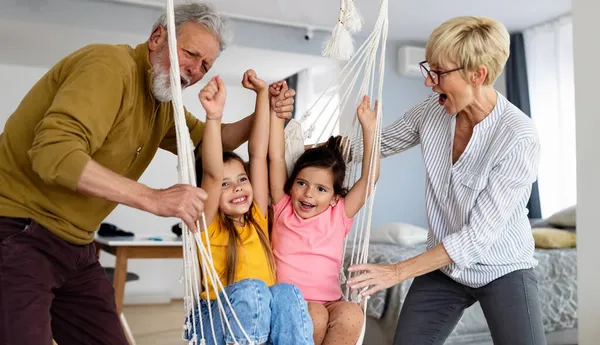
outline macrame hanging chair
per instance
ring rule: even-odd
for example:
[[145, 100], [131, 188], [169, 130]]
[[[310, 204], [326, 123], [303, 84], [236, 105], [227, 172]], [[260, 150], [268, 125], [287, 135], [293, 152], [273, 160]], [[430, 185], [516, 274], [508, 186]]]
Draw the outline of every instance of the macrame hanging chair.
[[[315, 142], [322, 142], [332, 135], [324, 131], [333, 123], [339, 123], [346, 113], [351, 120], [339, 134], [348, 139], [344, 151], [347, 167], [346, 187], [352, 186], [360, 176], [356, 173], [361, 168], [362, 146], [361, 128], [355, 116], [356, 109], [365, 94], [379, 103], [373, 147], [373, 157], [380, 149], [383, 100], [383, 87], [386, 45], [388, 30], [388, 0], [381, 0], [378, 17], [373, 30], [355, 53], [352, 35], [362, 28], [363, 22], [353, 0], [341, 0], [339, 17], [331, 38], [324, 46], [323, 55], [347, 61], [342, 70], [298, 122], [302, 131], [302, 137], [315, 139], [315, 131], [320, 130]], [[212, 337], [215, 343], [214, 322], [222, 322], [223, 330], [234, 338], [231, 321], [241, 330], [247, 342], [251, 342], [225, 293], [219, 294], [224, 288], [213, 265], [210, 243], [207, 231], [192, 233], [182, 221], [183, 260], [184, 310], [186, 321], [183, 334], [192, 334], [189, 345], [205, 345], [207, 337]], [[196, 186], [194, 147], [187, 128], [183, 104], [177, 49], [173, 0], [167, 0], [166, 6], [172, 100], [177, 137], [179, 183]], [[350, 290], [344, 283], [352, 274], [345, 271], [349, 265], [367, 263], [370, 225], [376, 188], [374, 181], [375, 168], [372, 162], [368, 170], [367, 196], [364, 205], [355, 217], [353, 228], [344, 246], [344, 253], [348, 250], [347, 245], [352, 245], [350, 260], [341, 264], [340, 283], [343, 288], [343, 299], [360, 304], [365, 316], [358, 345], [362, 344], [365, 332], [367, 304], [368, 298], [362, 298], [361, 291]], [[207, 310], [211, 327], [205, 330], [202, 322], [197, 324], [188, 318], [196, 308], [201, 308], [201, 294], [204, 290], [208, 294], [214, 292], [219, 313], [213, 316], [211, 307]], [[206, 221], [203, 213], [201, 219], [196, 223], [197, 228], [207, 229]], [[324, 118], [328, 120], [326, 125], [317, 127], [317, 121]], [[232, 319], [226, 317], [225, 308], [229, 308]], [[205, 236], [205, 245], [200, 236]]]

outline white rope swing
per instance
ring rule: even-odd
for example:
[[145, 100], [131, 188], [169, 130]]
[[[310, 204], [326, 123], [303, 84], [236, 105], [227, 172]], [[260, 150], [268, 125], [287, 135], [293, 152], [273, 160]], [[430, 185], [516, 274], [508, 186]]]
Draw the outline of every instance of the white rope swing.
[[[379, 153], [380, 148], [383, 101], [383, 85], [385, 62], [385, 52], [388, 30], [388, 0], [381, 0], [379, 14], [374, 29], [356, 53], [353, 53], [353, 44], [351, 34], [359, 31], [362, 26], [362, 20], [352, 0], [341, 0], [339, 21], [334, 30], [330, 41], [325, 45], [324, 55], [349, 60], [340, 73], [300, 120], [303, 127], [309, 126], [304, 135], [310, 137], [316, 128], [316, 122], [322, 115], [328, 118], [327, 125], [323, 126], [316, 142], [322, 142], [333, 133], [324, 134], [331, 121], [339, 123], [340, 118], [349, 105], [351, 114], [356, 114], [356, 109], [363, 96], [367, 95], [373, 100], [378, 100], [377, 124], [374, 139], [372, 157]], [[223, 331], [229, 333], [237, 344], [230, 322], [225, 313], [225, 304], [229, 308], [234, 322], [242, 332], [247, 342], [251, 343], [232, 306], [212, 262], [212, 255], [207, 231], [192, 233], [182, 221], [183, 258], [184, 264], [183, 280], [184, 284], [184, 310], [187, 321], [184, 326], [184, 333], [193, 334], [188, 345], [205, 345], [207, 336], [213, 337], [215, 344], [214, 322], [221, 322]], [[196, 178], [194, 148], [186, 123], [182, 95], [174, 19], [174, 7], [173, 0], [167, 0], [166, 12], [170, 63], [170, 75], [172, 99], [177, 137], [179, 183], [196, 186]], [[367, 263], [368, 247], [372, 209], [376, 189], [374, 181], [375, 168], [372, 159], [369, 169], [367, 188], [370, 193], [354, 221], [352, 252], [350, 264]], [[359, 123], [355, 119], [340, 134], [350, 139], [344, 153], [349, 173], [346, 179], [346, 187], [353, 185], [359, 176], [356, 171], [360, 168], [361, 163], [357, 158], [362, 156], [362, 136]], [[219, 311], [218, 315], [213, 315], [210, 306], [208, 311], [211, 330], [204, 329], [202, 321], [199, 322], [199, 330], [194, 320], [196, 307], [198, 310], [198, 318], [202, 318], [201, 301], [202, 285], [208, 297], [214, 291]], [[361, 304], [364, 314], [363, 327], [357, 345], [363, 344], [366, 321], [367, 298], [361, 298], [360, 291], [350, 292], [347, 286], [343, 294], [345, 299]], [[195, 226], [199, 229], [207, 229], [206, 219], [202, 213], [202, 227], [199, 220]], [[345, 283], [346, 276], [343, 263], [340, 275], [341, 284]], [[355, 91], [359, 76], [363, 78], [359, 90]], [[329, 109], [331, 103], [336, 104], [333, 117]], [[326, 101], [321, 110], [316, 107], [322, 99]], [[333, 88], [340, 97], [338, 98], [330, 92]], [[205, 236], [206, 247], [201, 238], [201, 235]], [[349, 162], [351, 148], [353, 160]]]
[[[186, 317], [190, 317], [184, 326], [184, 332], [192, 333], [192, 337], [189, 341], [189, 345], [204, 345], [207, 334], [212, 337], [215, 343], [214, 323], [217, 319], [226, 324], [226, 330], [235, 339], [228, 319], [225, 315], [225, 311], [219, 293], [224, 288], [213, 265], [208, 232], [204, 231], [207, 247], [203, 243], [198, 232], [192, 233], [183, 221], [182, 223], [183, 254], [184, 268], [184, 309]], [[167, 16], [167, 33], [169, 48], [171, 89], [177, 140], [179, 183], [196, 186], [195, 160], [193, 143], [190, 137], [185, 118], [182, 96], [179, 65], [177, 53], [176, 30], [174, 22], [174, 7], [173, 0], [167, 0], [166, 12]], [[221, 315], [213, 315], [210, 307], [208, 308], [211, 330], [204, 330], [201, 322], [199, 322], [200, 330], [198, 330], [194, 321], [195, 307], [201, 309], [201, 283], [205, 288], [208, 296], [211, 290], [215, 292], [219, 309]], [[223, 293], [224, 299], [231, 311], [235, 321], [249, 343], [251, 341], [233, 310], [227, 295]], [[196, 222], [196, 228], [207, 229], [206, 220], [203, 212], [202, 217], [202, 228], [199, 221]], [[198, 250], [200, 254], [202, 271], [200, 274], [198, 258]], [[201, 310], [198, 310], [198, 317], [201, 318]], [[197, 334], [201, 334], [198, 340]]]
[[[345, 145], [344, 155], [348, 171], [344, 187], [349, 188], [361, 177], [358, 173], [361, 167], [362, 147], [362, 134], [360, 125], [355, 117], [357, 107], [365, 94], [372, 100], [378, 100], [377, 122], [371, 158], [380, 152], [383, 106], [383, 87], [385, 68], [386, 45], [388, 33], [388, 0], [381, 0], [377, 21], [372, 32], [356, 53], [355, 52], [339, 74], [321, 94], [313, 105], [302, 117], [299, 122], [305, 130], [305, 137], [311, 138], [317, 129], [316, 122], [324, 116], [329, 119], [325, 125], [320, 125], [320, 132], [314, 143], [324, 142], [332, 133], [324, 133], [332, 122], [339, 124], [344, 114], [349, 114], [354, 119], [340, 131], [340, 136], [347, 138], [349, 145]], [[347, 275], [351, 277], [359, 273], [346, 273], [346, 268], [351, 265], [366, 263], [368, 258], [368, 250], [373, 203], [376, 194], [374, 158], [369, 166], [367, 188], [368, 193], [364, 205], [356, 216], [353, 225], [353, 231], [349, 233], [352, 238], [352, 253], [347, 266], [342, 263], [340, 282], [344, 287]], [[366, 314], [368, 298], [362, 298], [361, 292], [366, 291], [368, 287], [360, 291], [351, 291], [347, 285], [343, 292], [343, 299], [361, 304], [364, 313], [363, 327], [357, 345], [362, 344], [366, 326]], [[344, 54], [350, 47], [327, 50], [324, 55], [344, 60]], [[352, 0], [342, 0], [341, 13], [345, 12], [343, 6]], [[342, 30], [339, 21], [336, 27], [338, 35]], [[357, 80], [363, 78], [359, 86], [356, 92]], [[346, 253], [347, 240], [342, 251]], [[328, 43], [326, 49], [336, 45]], [[335, 107], [332, 116], [330, 108]], [[350, 159], [350, 150], [352, 150], [352, 159]], [[334, 30], [333, 40], [337, 32]], [[341, 43], [347, 40], [343, 37]]]
[[340, 0], [340, 10], [338, 18], [338, 22], [335, 26], [332, 33], [332, 37], [328, 40], [324, 46], [323, 53], [324, 56], [336, 58], [342, 60], [347, 60], [351, 58], [354, 53], [354, 45], [352, 37], [352, 34], [361, 31], [363, 24], [363, 20], [359, 12], [354, 3], [354, 0]]

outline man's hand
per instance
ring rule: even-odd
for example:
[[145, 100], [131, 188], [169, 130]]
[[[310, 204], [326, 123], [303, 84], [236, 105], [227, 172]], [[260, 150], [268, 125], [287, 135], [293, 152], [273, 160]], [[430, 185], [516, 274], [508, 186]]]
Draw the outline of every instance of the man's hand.
[[250, 69], [245, 72], [242, 80], [242, 84], [244, 88], [255, 91], [257, 93], [258, 93], [267, 89], [267, 84], [262, 79], [258, 78], [255, 71], [251, 69]]
[[91, 159], [84, 167], [76, 191], [85, 195], [97, 197], [116, 203], [121, 204], [163, 217], [176, 217], [182, 219], [191, 231], [197, 231], [195, 224], [204, 210], [204, 204], [207, 198], [207, 194], [204, 190], [188, 185], [176, 185], [166, 189], [153, 189], [143, 184], [120, 175], [105, 167]]
[[166, 189], [156, 190], [152, 191], [151, 196], [150, 207], [148, 211], [156, 215], [164, 217], [175, 217], [183, 220], [189, 229], [194, 232], [198, 230], [196, 226], [196, 220], [199, 220], [204, 209], [204, 203], [207, 198], [207, 194], [203, 189], [184, 184], [178, 184]]
[[270, 85], [269, 90], [269, 94], [270, 100], [271, 110], [275, 111], [277, 117], [287, 120], [291, 119], [294, 105], [295, 90], [289, 89], [285, 81], [280, 81]]
[[206, 112], [206, 116], [208, 120], [213, 120], [222, 118], [224, 106], [226, 98], [226, 90], [223, 82], [217, 75], [201, 90], [198, 97], [202, 105]]

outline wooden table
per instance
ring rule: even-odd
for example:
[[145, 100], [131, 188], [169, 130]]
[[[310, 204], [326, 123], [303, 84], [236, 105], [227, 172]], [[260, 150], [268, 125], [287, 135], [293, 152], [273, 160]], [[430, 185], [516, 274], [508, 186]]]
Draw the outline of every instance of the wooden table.
[[102, 250], [112, 254], [116, 257], [113, 285], [115, 290], [115, 300], [118, 314], [122, 312], [123, 303], [127, 271], [128, 259], [172, 259], [183, 258], [182, 240], [174, 235], [170, 236], [150, 237], [105, 237], [97, 236], [94, 240], [96, 247], [96, 255], [99, 256]]

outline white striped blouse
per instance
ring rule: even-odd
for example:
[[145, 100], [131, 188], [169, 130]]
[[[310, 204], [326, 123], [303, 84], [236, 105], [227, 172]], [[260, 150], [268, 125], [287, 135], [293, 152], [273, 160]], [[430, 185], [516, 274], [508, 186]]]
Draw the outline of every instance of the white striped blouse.
[[426, 209], [429, 227], [427, 248], [431, 249], [442, 242], [453, 263], [440, 269], [457, 282], [473, 288], [480, 287], [512, 271], [535, 267], [537, 263], [533, 256], [534, 242], [526, 206], [533, 183], [536, 179], [540, 152], [539, 140], [533, 121], [498, 92], [498, 101], [492, 112], [481, 122], [476, 125], [469, 143], [456, 163], [452, 165], [452, 151], [456, 116], [450, 116], [438, 102], [438, 94], [433, 95], [413, 108], [382, 131], [382, 156], [386, 157], [403, 151], [420, 143], [426, 171]]

